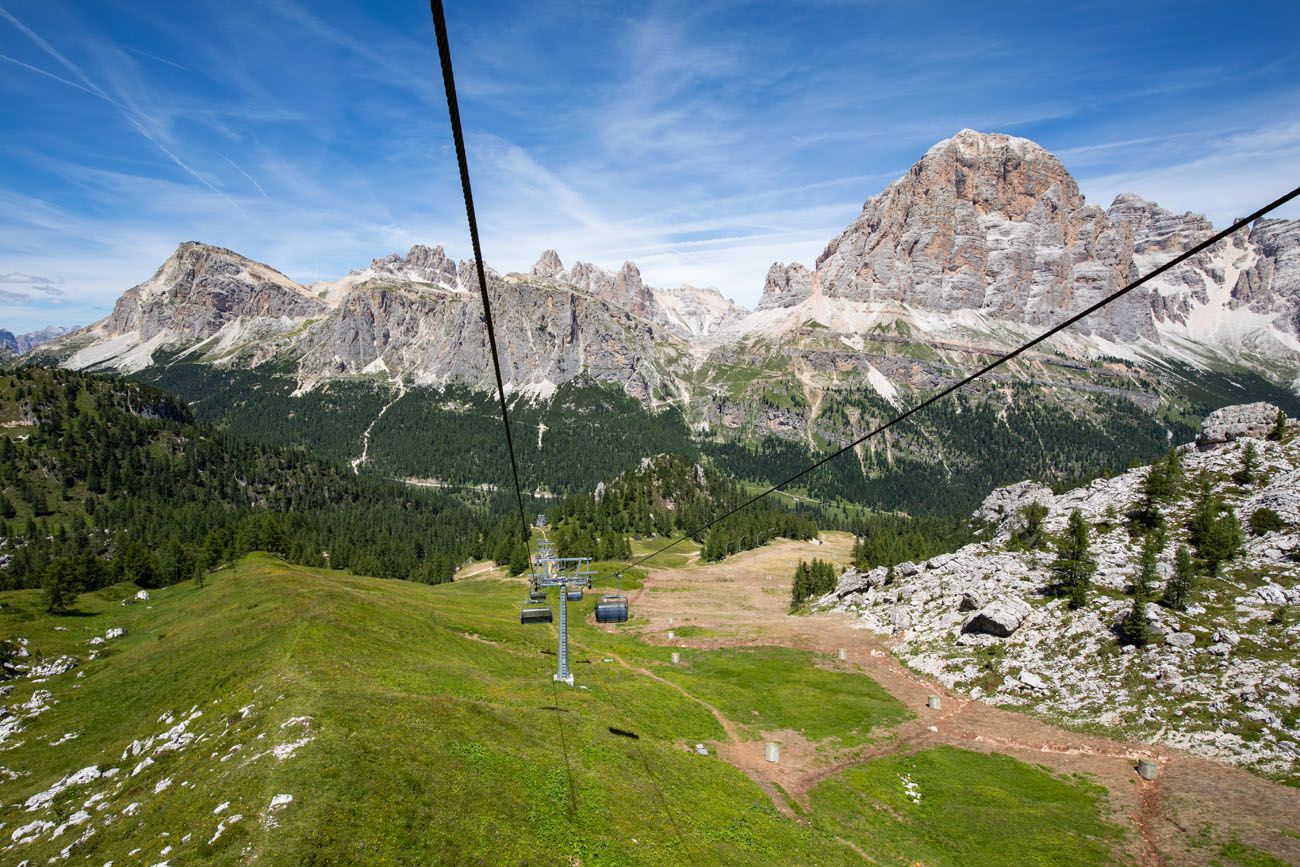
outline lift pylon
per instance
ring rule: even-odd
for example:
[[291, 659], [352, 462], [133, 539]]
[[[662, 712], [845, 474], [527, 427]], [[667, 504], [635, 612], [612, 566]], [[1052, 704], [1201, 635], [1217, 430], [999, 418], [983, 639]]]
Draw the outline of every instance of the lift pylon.
[[574, 558], [563, 558], [556, 556], [554, 545], [546, 538], [538, 543], [537, 553], [534, 559], [537, 569], [530, 577], [531, 584], [540, 590], [552, 587], [559, 587], [559, 640], [557, 673], [553, 676], [556, 681], [573, 685], [574, 679], [569, 667], [567, 624], [567, 606], [570, 589], [589, 587], [596, 572], [585, 568], [591, 561], [590, 557]]

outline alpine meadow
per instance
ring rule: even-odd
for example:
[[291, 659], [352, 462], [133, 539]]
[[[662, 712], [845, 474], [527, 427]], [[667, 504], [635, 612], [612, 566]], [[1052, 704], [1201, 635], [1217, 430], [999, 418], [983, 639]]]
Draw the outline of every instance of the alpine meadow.
[[179, 6], [13, 2], [0, 7], [0, 100], [7, 157], [0, 169], [0, 862], [17, 865], [950, 865], [1300, 865], [1300, 131], [1296, 8], [1272, 0], [1250, 7], [1014, 4], [995, 16], [950, 3], [518, 3], [197, 3]]

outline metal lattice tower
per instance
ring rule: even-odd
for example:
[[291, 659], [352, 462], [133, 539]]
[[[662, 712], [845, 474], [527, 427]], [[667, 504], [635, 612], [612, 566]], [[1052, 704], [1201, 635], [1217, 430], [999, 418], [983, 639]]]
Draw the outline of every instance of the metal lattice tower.
[[558, 667], [553, 679], [573, 686], [574, 679], [569, 667], [567, 623], [567, 605], [570, 588], [589, 588], [595, 572], [584, 568], [593, 558], [563, 558], [556, 556], [555, 546], [546, 538], [539, 542], [534, 561], [538, 569], [530, 575], [531, 584], [538, 588], [559, 587], [559, 605], [560, 603], [558, 658]]

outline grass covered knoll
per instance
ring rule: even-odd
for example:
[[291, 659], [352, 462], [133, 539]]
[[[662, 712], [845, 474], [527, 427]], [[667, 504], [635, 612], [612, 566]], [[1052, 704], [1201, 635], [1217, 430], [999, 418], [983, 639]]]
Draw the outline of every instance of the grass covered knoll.
[[870, 841], [868, 851], [878, 864], [961, 865], [1111, 864], [1110, 851], [1119, 831], [1101, 819], [1097, 803], [1104, 790], [1081, 780], [1063, 778], [1000, 754], [982, 754], [943, 746], [911, 755], [887, 757], [849, 770], [819, 785], [811, 794], [814, 825], [849, 839]]
[[[596, 593], [574, 605], [576, 689], [552, 684], [554, 630], [518, 626], [519, 581], [471, 580], [436, 586], [380, 580], [294, 565], [257, 553], [209, 576], [206, 587], [187, 582], [154, 591], [150, 601], [130, 601], [136, 588], [121, 584], [78, 597], [75, 617], [44, 614], [37, 590], [0, 593], [0, 638], [26, 638], [34, 662], [72, 654], [80, 665], [36, 683], [21, 677], [5, 701], [15, 712], [0, 771], [0, 845], [7, 861], [42, 863], [67, 851], [74, 861], [129, 863], [412, 864], [447, 863], [518, 864], [859, 863], [842, 838], [873, 852], [878, 828], [791, 821], [742, 773], [714, 756], [696, 756], [689, 747], [725, 738], [709, 710], [675, 688], [621, 665], [667, 673], [669, 649], [646, 646], [625, 634], [600, 632], [587, 621]], [[851, 739], [867, 719], [887, 725], [902, 712], [849, 673], [796, 671], [800, 658], [696, 654], [679, 682], [731, 709], [760, 708], [763, 727], [807, 728], [816, 709], [772, 693], [771, 677], [809, 676], [846, 708], [845, 716], [825, 717], [815, 734]], [[1067, 808], [1062, 823], [1097, 807], [1093, 791], [1061, 782]], [[992, 826], [967, 844], [998, 853], [1009, 828]], [[37, 690], [49, 691], [44, 712], [23, 710]], [[91, 645], [111, 627], [124, 627], [126, 635]]]
[[727, 649], [704, 653], [690, 652], [683, 666], [666, 670], [665, 676], [722, 710], [727, 717], [740, 722], [753, 732], [792, 728], [813, 742], [832, 740], [834, 748], [849, 748], [870, 740], [872, 735], [913, 716], [874, 681], [866, 677], [851, 677], [817, 666], [812, 653], [780, 647]]

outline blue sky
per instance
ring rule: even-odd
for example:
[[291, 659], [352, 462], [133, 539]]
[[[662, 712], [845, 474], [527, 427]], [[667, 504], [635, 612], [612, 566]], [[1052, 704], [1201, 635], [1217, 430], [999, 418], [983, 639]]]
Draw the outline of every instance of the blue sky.
[[[752, 305], [771, 261], [813, 260], [827, 241], [932, 144], [964, 127], [1028, 136], [1056, 152], [1099, 205], [1125, 190], [1224, 223], [1300, 182], [1300, 6], [1292, 2], [949, 3], [806, 0], [802, 2], [447, 2], [485, 256], [498, 270], [525, 270], [544, 247], [611, 267], [632, 258], [654, 285], [711, 285]], [[0, 0], [0, 329], [85, 324], [107, 313], [119, 292], [148, 277], [181, 240], [200, 240], [229, 247], [305, 281], [332, 278], [413, 243], [442, 244], [459, 259], [469, 248], [426, 3], [279, 0], [151, 2], [136, 0]]]

